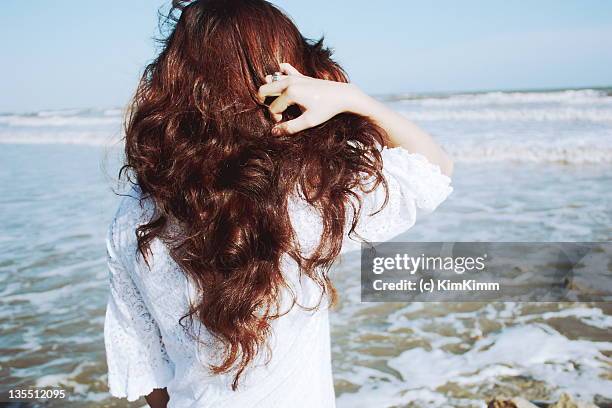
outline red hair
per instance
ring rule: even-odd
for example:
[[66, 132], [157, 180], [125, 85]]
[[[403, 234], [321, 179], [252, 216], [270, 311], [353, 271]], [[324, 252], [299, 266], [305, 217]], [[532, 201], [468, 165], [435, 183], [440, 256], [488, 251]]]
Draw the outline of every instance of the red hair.
[[[308, 76], [347, 83], [346, 73], [331, 59], [331, 53], [321, 43], [305, 39], [287, 16], [265, 0], [200, 0], [189, 2], [174, 2], [171, 15], [176, 15], [161, 53], [146, 69], [139, 86], [126, 125], [126, 163], [120, 173], [139, 185], [144, 197], [151, 198], [155, 204], [155, 216], [137, 230], [139, 250], [146, 260], [150, 240], [158, 237], [166, 243], [174, 260], [197, 285], [202, 298], [185, 317], [197, 318], [220, 343], [224, 352], [220, 363], [210, 365], [214, 373], [233, 372], [235, 389], [244, 370], [265, 345], [271, 328], [270, 322], [279, 316], [279, 297], [287, 283], [280, 266], [281, 256], [288, 255], [296, 261], [302, 274], [314, 280], [333, 304], [336, 294], [328, 276], [329, 269], [339, 253], [347, 228], [352, 234], [360, 212], [359, 193], [384, 183], [379, 147], [384, 141], [384, 132], [366, 118], [347, 113], [338, 115], [325, 123], [292, 136], [271, 136], [271, 129], [274, 124], [266, 106], [257, 101], [257, 89], [264, 83], [265, 75], [279, 70], [279, 63], [288, 62]], [[288, 199], [297, 193], [319, 212], [324, 224], [319, 246], [307, 256], [301, 252], [288, 213]], [[301, 113], [293, 106], [283, 116], [292, 119]]]

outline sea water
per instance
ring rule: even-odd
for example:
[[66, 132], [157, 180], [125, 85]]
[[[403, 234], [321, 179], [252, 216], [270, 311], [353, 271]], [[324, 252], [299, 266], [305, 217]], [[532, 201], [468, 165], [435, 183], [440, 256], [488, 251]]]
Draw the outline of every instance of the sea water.
[[[0, 393], [29, 386], [65, 388], [73, 406], [125, 406], [124, 401], [111, 400], [107, 392], [102, 328], [108, 292], [104, 237], [119, 198], [112, 193], [121, 159], [121, 109], [89, 109], [0, 114]], [[332, 314], [333, 365], [339, 407], [481, 407], [485, 399], [498, 394], [521, 395], [533, 400], [550, 400], [565, 391], [590, 401], [612, 398], [612, 305], [603, 303], [359, 303], [359, 258], [349, 256], [332, 272], [342, 300]], [[492, 92], [446, 95], [390, 95], [382, 99], [434, 135], [455, 158], [454, 193], [435, 213], [419, 220], [417, 226], [397, 239], [415, 241], [608, 241], [612, 236], [612, 95], [609, 90], [588, 89], [539, 92]], [[57, 401], [44, 406], [66, 406], [66, 402]]]

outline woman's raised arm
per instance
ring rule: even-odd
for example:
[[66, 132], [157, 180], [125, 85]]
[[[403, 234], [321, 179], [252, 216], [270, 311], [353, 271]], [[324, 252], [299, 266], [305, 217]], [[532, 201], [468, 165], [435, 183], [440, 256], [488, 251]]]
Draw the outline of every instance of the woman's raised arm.
[[278, 96], [269, 108], [276, 121], [282, 121], [282, 113], [291, 105], [299, 105], [303, 112], [298, 118], [276, 125], [272, 132], [276, 134], [292, 134], [318, 125], [343, 112], [349, 112], [368, 117], [386, 131], [388, 138], [387, 143], [389, 147], [402, 147], [411, 152], [422, 154], [432, 163], [438, 165], [443, 173], [450, 176], [453, 169], [453, 162], [447, 153], [435, 142], [431, 136], [402, 115], [392, 110], [382, 103], [364, 93], [356, 85], [306, 77], [289, 64], [284, 63], [279, 66], [285, 75], [279, 81], [272, 81], [272, 76], [266, 77], [266, 83], [259, 88], [259, 97], [261, 101], [270, 96]]

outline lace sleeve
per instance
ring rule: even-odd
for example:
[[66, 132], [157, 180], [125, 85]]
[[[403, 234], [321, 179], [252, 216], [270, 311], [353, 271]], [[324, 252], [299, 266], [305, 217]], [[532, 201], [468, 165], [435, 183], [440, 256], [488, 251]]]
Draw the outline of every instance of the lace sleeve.
[[174, 367], [167, 354], [158, 326], [148, 310], [135, 283], [124, 267], [116, 250], [114, 233], [112, 224], [107, 237], [107, 256], [110, 275], [110, 294], [106, 311], [104, 333], [108, 371], [108, 383], [111, 395], [133, 401], [151, 392], [156, 388], [164, 388], [174, 376]]
[[382, 210], [378, 211], [384, 202], [385, 197], [384, 190], [382, 185], [372, 192], [365, 194], [362, 198], [362, 213], [356, 229], [357, 233], [366, 240], [372, 242], [380, 242], [388, 240], [412, 227], [416, 221], [417, 215], [431, 212], [451, 194], [452, 190], [450, 178], [441, 173], [439, 166], [430, 163], [423, 155], [410, 153], [401, 147], [383, 149], [381, 154], [383, 159], [383, 172], [388, 184], [388, 191], [389, 195], [387, 204]]

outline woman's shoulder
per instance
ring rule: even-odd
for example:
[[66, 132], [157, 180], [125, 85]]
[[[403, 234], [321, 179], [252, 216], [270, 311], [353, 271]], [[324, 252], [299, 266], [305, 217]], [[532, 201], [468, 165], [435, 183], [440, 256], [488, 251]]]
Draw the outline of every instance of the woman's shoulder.
[[117, 194], [120, 196], [119, 204], [114, 218], [120, 221], [135, 221], [154, 210], [152, 199], [143, 193], [139, 185], [134, 184], [126, 192]]
[[118, 206], [110, 226], [113, 237], [119, 237], [127, 232], [131, 233], [127, 236], [133, 235], [135, 230], [141, 225], [148, 222], [154, 214], [154, 205], [152, 200], [144, 194], [138, 185], [132, 185], [130, 189], [124, 193], [120, 193], [120, 198]]

